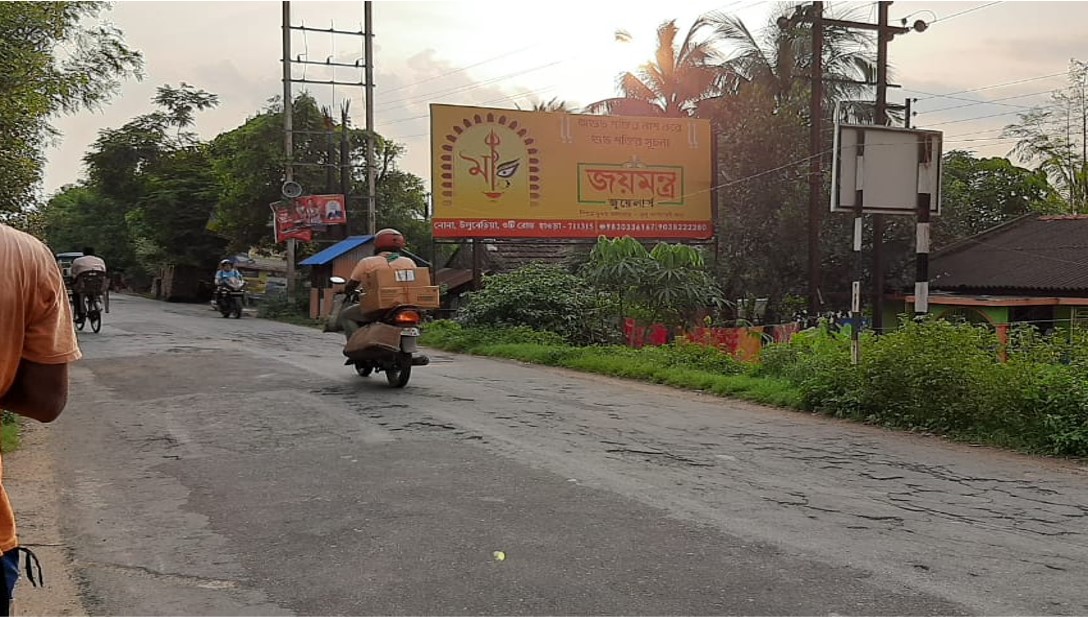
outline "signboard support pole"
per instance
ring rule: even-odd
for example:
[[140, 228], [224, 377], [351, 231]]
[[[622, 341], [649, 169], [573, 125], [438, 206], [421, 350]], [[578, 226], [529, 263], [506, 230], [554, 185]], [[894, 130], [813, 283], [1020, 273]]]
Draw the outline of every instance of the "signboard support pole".
[[[291, 59], [291, 34], [290, 1], [282, 1], [283, 67], [283, 114], [285, 158], [285, 171], [284, 178], [285, 182], [293, 182], [293, 111], [292, 88]], [[295, 258], [296, 246], [296, 240], [290, 238], [287, 242], [286, 261], [287, 295], [290, 300], [295, 299], [296, 277], [296, 262]]]
[[931, 193], [919, 193], [918, 200], [916, 235], [916, 273], [914, 310], [916, 318], [922, 318], [928, 313], [929, 279], [930, 222]]
[[[863, 207], [864, 187], [862, 183], [863, 173], [858, 172], [857, 176], [853, 224], [854, 278], [851, 288], [851, 317], [853, 324], [851, 335], [851, 361], [853, 365], [859, 365], [861, 356], [860, 343], [860, 334], [862, 326], [861, 300], [862, 292], [863, 260], [862, 247], [863, 243], [864, 211]], [[863, 131], [859, 131], [857, 148], [858, 168], [863, 170], [864, 160], [865, 135]]]
[[[929, 259], [931, 231], [930, 218], [934, 187], [930, 185], [925, 187], [919, 186], [917, 203], [916, 244], [916, 266], [915, 299], [914, 310], [916, 319], [921, 319], [928, 313], [929, 297]], [[934, 164], [930, 140], [920, 139], [918, 153], [919, 172], [924, 165]], [[908, 115], [907, 123], [909, 123], [910, 102], [908, 98], [907, 104]], [[929, 177], [919, 173], [919, 178]]]

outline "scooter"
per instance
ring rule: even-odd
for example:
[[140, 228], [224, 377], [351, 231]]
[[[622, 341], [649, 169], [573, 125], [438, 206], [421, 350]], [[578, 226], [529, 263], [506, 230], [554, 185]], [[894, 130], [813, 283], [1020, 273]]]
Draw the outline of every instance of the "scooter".
[[225, 319], [233, 315], [236, 319], [241, 318], [243, 310], [244, 291], [245, 281], [236, 279], [229, 279], [219, 285], [217, 289], [216, 300], [217, 308]]
[[[400, 305], [368, 316], [367, 320], [358, 322], [363, 327], [351, 337], [365, 337], [370, 344], [362, 348], [353, 348], [352, 339], [346, 342], [343, 353], [347, 358], [345, 365], [354, 366], [358, 375], [368, 377], [374, 372], [384, 372], [390, 386], [402, 389], [410, 379], [413, 366], [424, 366], [429, 364], [429, 358], [418, 351], [417, 341], [421, 333], [420, 325], [422, 318], [419, 307]], [[356, 289], [345, 298], [343, 307], [348, 307], [359, 302], [362, 290]], [[332, 284], [343, 284], [347, 282], [342, 277], [330, 277]]]

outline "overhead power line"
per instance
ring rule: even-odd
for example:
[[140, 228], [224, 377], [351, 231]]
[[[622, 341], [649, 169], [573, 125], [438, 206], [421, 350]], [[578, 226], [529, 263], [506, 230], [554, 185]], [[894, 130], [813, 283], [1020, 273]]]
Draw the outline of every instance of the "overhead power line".
[[929, 95], [924, 97], [919, 98], [918, 101], [927, 100], [931, 98], [957, 98], [956, 95], [978, 92], [1005, 87], [1068, 75], [1067, 71], [1011, 81], [942, 94], [927, 93], [907, 88], [903, 90]]
[[1000, 1], [994, 1], [986, 4], [974, 7], [940, 18], [933, 20], [930, 25], [950, 20], [963, 15], [1003, 3]]
[[1026, 105], [1003, 103], [1002, 101], [1039, 96], [1047, 94], [1053, 94], [1061, 90], [1059, 89], [1052, 89], [1035, 93], [1016, 95], [996, 99], [975, 101], [965, 104], [946, 107], [922, 111], [918, 111], [916, 115], [929, 114], [966, 108], [981, 105], [994, 105], [1030, 109], [1038, 106], [1036, 105]]

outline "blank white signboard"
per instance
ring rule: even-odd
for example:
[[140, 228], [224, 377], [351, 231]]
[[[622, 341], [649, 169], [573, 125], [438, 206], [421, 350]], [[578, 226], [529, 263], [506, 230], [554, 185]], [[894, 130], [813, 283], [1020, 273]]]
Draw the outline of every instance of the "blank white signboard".
[[[913, 214], [917, 211], [919, 194], [930, 194], [930, 212], [937, 215], [940, 210], [941, 140], [942, 133], [938, 131], [855, 125], [840, 125], [837, 129], [833, 170], [832, 212], [853, 212], [860, 190], [863, 212], [873, 214]], [[859, 149], [859, 140], [864, 145]]]

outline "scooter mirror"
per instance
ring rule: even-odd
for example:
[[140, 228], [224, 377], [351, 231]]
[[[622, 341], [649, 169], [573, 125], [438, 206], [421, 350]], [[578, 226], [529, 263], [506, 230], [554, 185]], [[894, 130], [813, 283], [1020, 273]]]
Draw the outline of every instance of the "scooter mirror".
[[333, 276], [329, 279], [331, 283], [336, 284], [343, 284], [347, 282], [344, 278], [337, 276]]

